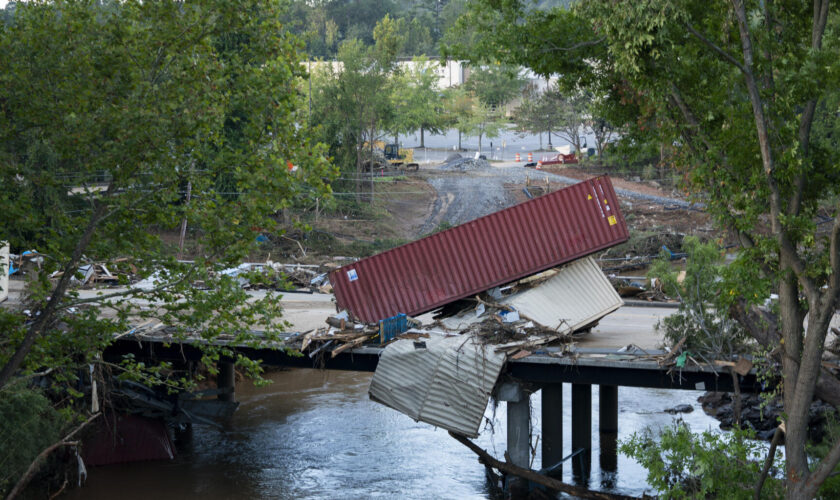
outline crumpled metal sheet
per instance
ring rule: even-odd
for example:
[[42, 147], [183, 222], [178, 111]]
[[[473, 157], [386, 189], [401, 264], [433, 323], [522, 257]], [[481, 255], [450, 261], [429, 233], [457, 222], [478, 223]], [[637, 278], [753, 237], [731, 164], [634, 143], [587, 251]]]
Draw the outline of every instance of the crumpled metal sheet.
[[417, 340], [399, 340], [387, 346], [380, 359], [369, 389], [371, 399], [403, 413], [418, 421], [425, 422], [470, 437], [477, 437], [481, 422], [493, 388], [505, 363], [505, 354], [494, 352], [493, 345], [483, 345], [470, 336], [460, 335], [451, 337], [435, 337]]
[[594, 259], [589, 256], [572, 262], [561, 268], [557, 274], [546, 281], [534, 287], [506, 298], [502, 302], [515, 308], [522, 316], [548, 328], [554, 329], [561, 333], [571, 333], [603, 317], [621, 307], [624, 303]]

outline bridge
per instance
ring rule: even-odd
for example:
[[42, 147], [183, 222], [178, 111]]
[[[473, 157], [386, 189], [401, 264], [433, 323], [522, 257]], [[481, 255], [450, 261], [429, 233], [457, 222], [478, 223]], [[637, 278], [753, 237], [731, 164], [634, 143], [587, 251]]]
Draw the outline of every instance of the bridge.
[[[717, 365], [690, 363], [677, 369], [667, 352], [656, 348], [660, 338], [653, 328], [656, 319], [671, 313], [673, 309], [626, 306], [605, 319], [590, 333], [579, 338], [573, 346], [545, 347], [522, 359], [509, 359], [504, 366], [495, 395], [496, 399], [507, 403], [507, 450], [512, 462], [527, 467], [530, 462], [530, 398], [538, 393], [542, 400], [542, 463], [544, 471], [563, 463], [563, 383], [571, 383], [571, 420], [572, 450], [582, 450], [582, 456], [572, 462], [574, 474], [588, 476], [591, 458], [593, 428], [592, 409], [592, 385], [598, 385], [599, 410], [597, 426], [601, 439], [602, 466], [616, 463], [616, 439], [618, 428], [618, 387], [720, 391], [730, 392], [736, 390], [734, 380], [738, 380], [737, 391], [757, 392], [760, 387], [753, 370], [743, 375], [735, 375], [730, 362]], [[297, 367], [374, 372], [385, 348], [366, 345], [345, 351], [335, 356], [293, 356], [282, 350], [237, 346], [234, 351], [253, 359], [260, 359], [266, 367]], [[133, 338], [125, 337], [115, 342], [106, 352], [106, 360], [114, 361], [129, 353], [138, 359], [168, 361], [176, 365], [199, 361], [201, 351], [193, 344], [169, 344], [171, 339], [156, 337]], [[219, 388], [232, 392], [234, 384], [233, 363], [220, 362]], [[604, 451], [614, 457], [604, 461]], [[297, 300], [313, 300], [300, 296]]]

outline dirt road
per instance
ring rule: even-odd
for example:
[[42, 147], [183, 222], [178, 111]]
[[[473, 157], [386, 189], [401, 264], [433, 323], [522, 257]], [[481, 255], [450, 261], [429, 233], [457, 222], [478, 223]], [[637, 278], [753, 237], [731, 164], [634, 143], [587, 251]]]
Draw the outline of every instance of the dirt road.
[[[507, 162], [503, 164], [461, 172], [451, 172], [438, 170], [431, 168], [425, 172], [426, 180], [436, 191], [438, 196], [427, 219], [417, 232], [417, 236], [429, 233], [445, 222], [451, 225], [458, 225], [513, 205], [520, 201], [522, 189], [528, 179], [539, 184], [547, 179], [552, 183], [573, 184], [581, 180], [538, 170], [523, 167], [519, 164]], [[682, 208], [688, 208], [691, 204], [683, 200], [637, 192], [626, 189], [616, 189], [617, 194], [622, 198]]]

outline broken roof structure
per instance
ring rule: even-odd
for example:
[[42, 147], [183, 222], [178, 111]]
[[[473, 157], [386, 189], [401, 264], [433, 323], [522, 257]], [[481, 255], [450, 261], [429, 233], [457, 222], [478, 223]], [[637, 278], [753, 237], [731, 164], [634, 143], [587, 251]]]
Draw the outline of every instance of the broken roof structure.
[[338, 306], [364, 322], [372, 323], [398, 314], [418, 315], [448, 303], [574, 260], [628, 240], [628, 231], [609, 177], [602, 176], [579, 183], [450, 229], [356, 262], [333, 271], [330, 276]]

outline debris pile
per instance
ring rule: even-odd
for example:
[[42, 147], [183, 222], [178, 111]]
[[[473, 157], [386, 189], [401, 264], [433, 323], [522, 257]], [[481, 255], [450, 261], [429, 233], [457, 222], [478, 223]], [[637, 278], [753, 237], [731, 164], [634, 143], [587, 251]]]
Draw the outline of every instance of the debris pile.
[[444, 163], [440, 165], [439, 169], [446, 171], [464, 171], [489, 168], [490, 166], [487, 160], [482, 157], [477, 158], [465, 158], [456, 153], [448, 157]]

